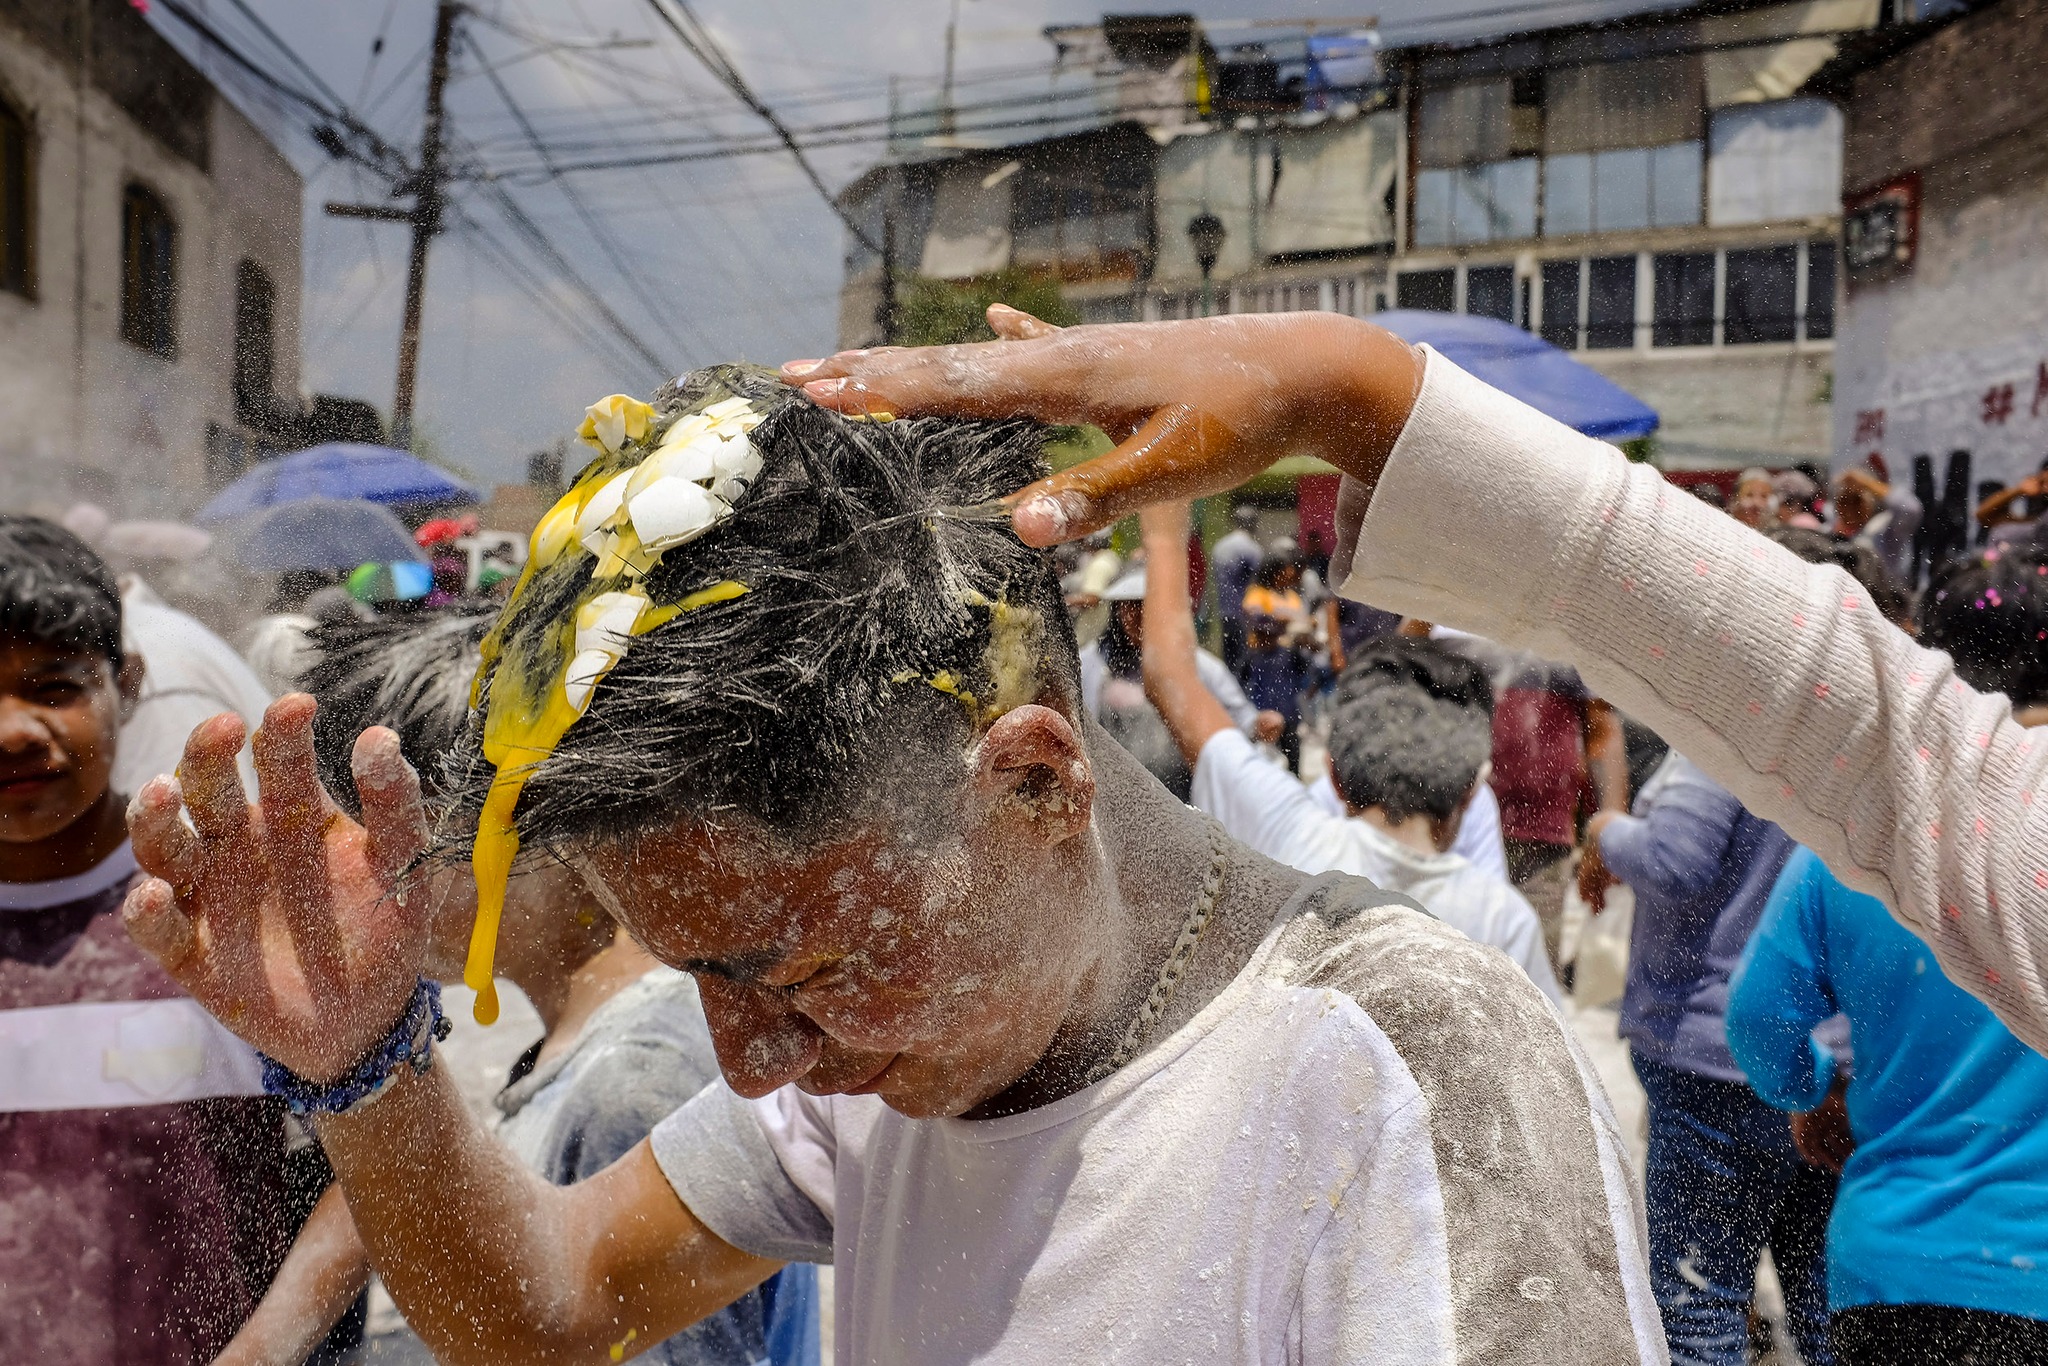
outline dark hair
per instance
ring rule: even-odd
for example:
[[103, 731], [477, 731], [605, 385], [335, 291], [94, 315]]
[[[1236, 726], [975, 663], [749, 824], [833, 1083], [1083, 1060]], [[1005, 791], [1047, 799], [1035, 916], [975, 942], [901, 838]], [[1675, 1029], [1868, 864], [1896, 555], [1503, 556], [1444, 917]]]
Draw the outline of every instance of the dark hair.
[[1922, 598], [1920, 618], [1921, 643], [1948, 652], [1960, 677], [1979, 691], [2004, 693], [2016, 708], [2048, 702], [2048, 548], [2027, 545], [1992, 549], [1945, 569]]
[[0, 637], [104, 656], [118, 671], [123, 661], [121, 599], [113, 575], [102, 559], [77, 537], [59, 525], [38, 517], [0, 513]]
[[497, 616], [496, 610], [461, 609], [371, 620], [337, 619], [319, 623], [306, 634], [309, 662], [295, 682], [319, 702], [312, 730], [320, 779], [337, 802], [353, 816], [359, 811], [350, 762], [355, 739], [367, 727], [382, 725], [396, 731], [404, 757], [419, 771], [428, 805], [441, 805], [449, 785], [446, 769], [468, 727], [470, 685], [481, 660], [481, 641]]
[[1253, 582], [1260, 587], [1279, 588], [1281, 575], [1290, 568], [1299, 573], [1305, 568], [1305, 561], [1299, 549], [1290, 542], [1283, 541], [1268, 550], [1253, 576]]
[[1760, 533], [1809, 563], [1838, 566], [1856, 580], [1870, 598], [1873, 606], [1889, 621], [1903, 626], [1912, 618], [1912, 596], [1888, 570], [1874, 551], [1845, 538], [1821, 531], [1784, 525], [1770, 525], [1761, 529]]
[[[1051, 694], [1070, 709], [1078, 703], [1078, 670], [1072, 630], [1050, 556], [1022, 545], [994, 501], [1043, 475], [1044, 428], [1025, 421], [854, 421], [812, 405], [763, 369], [723, 365], [687, 375], [654, 396], [658, 422], [736, 395], [767, 415], [750, 436], [764, 463], [724, 522], [662, 556], [641, 585], [658, 606], [728, 581], [744, 585], [741, 595], [695, 608], [635, 639], [551, 754], [530, 768], [514, 819], [527, 846], [643, 831], [683, 816], [706, 821], [738, 811], [781, 831], [826, 829], [862, 815], [865, 796], [945, 799], [952, 785], [933, 781], [941, 758], [955, 770], [975, 728], [1007, 708]], [[511, 668], [536, 697], [557, 685], [563, 624], [588, 593], [595, 561], [579, 553], [538, 572], [508, 604], [499, 631], [503, 649], [485, 683]], [[466, 816], [479, 812], [493, 778], [474, 723], [450, 776]], [[640, 457], [635, 447], [592, 468], [630, 468]]]
[[1493, 691], [1482, 666], [1431, 641], [1390, 635], [1365, 643], [1336, 683], [1329, 749], [1333, 778], [1346, 803], [1359, 807], [1380, 807], [1396, 822], [1417, 814], [1446, 818], [1469, 796], [1492, 750]]

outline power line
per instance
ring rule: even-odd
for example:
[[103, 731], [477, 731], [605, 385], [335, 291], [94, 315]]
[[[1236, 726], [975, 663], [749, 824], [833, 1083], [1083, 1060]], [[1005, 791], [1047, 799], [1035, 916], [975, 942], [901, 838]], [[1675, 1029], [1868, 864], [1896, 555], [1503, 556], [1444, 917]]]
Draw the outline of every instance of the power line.
[[673, 0], [674, 4], [698, 35], [694, 37], [660, 0], [647, 0], [648, 5], [700, 63], [744, 104], [771, 127], [819, 195], [854, 236], [866, 249], [882, 255], [885, 248], [873, 241], [862, 224], [837, 200], [789, 129], [769, 106], [761, 101], [697, 19], [686, 0]]
[[[563, 180], [560, 189], [601, 249], [626, 281], [644, 298], [654, 298], [659, 292], [641, 277], [603, 222], [594, 214], [569, 182]], [[512, 95], [500, 74], [486, 63], [483, 72], [494, 90], [525, 132], [529, 143], [545, 165], [553, 166], [552, 155]], [[674, 330], [671, 320], [677, 310], [669, 307], [658, 307], [653, 310], [658, 322], [679, 351], [688, 352], [690, 346]], [[482, 62], [484, 58], [474, 39], [465, 37], [471, 52]], [[667, 369], [657, 362], [656, 369]]]

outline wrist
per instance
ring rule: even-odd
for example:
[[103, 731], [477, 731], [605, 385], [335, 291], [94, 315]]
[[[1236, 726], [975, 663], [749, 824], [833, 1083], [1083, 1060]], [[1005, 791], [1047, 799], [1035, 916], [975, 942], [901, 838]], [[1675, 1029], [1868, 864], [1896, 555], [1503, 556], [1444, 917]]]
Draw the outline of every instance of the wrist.
[[345, 1115], [358, 1112], [371, 1104], [407, 1072], [424, 1073], [431, 1064], [434, 1042], [447, 1036], [451, 1027], [441, 1008], [439, 983], [420, 977], [405, 1008], [382, 1038], [354, 1064], [331, 1081], [317, 1082], [301, 1076], [282, 1063], [259, 1052], [264, 1091], [283, 1100], [292, 1113], [301, 1117]]

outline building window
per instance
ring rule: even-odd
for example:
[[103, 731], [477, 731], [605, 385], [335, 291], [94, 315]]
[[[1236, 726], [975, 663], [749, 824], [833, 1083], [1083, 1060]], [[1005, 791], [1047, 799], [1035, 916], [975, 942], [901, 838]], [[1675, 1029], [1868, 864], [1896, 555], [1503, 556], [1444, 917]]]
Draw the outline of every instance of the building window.
[[1581, 262], [1577, 259], [1543, 261], [1540, 265], [1542, 323], [1539, 332], [1543, 339], [1565, 349], [1577, 349], [1579, 344]]
[[123, 268], [121, 306], [121, 334], [128, 341], [167, 359], [174, 354], [176, 338], [175, 317], [176, 227], [165, 205], [152, 191], [132, 183], [123, 194]]
[[1443, 269], [1407, 272], [1399, 275], [1396, 281], [1396, 308], [1451, 312], [1455, 309], [1455, 271], [1449, 267]]
[[1714, 253], [1710, 251], [1666, 251], [1650, 258], [1650, 346], [1712, 346], [1714, 342]]
[[1417, 176], [1415, 241], [1417, 246], [1437, 246], [1525, 239], [1536, 236], [1538, 159], [1531, 157], [1458, 168], [1423, 169]]
[[246, 424], [262, 427], [270, 415], [274, 390], [275, 335], [275, 289], [267, 273], [253, 261], [245, 259], [238, 264], [236, 280], [233, 389], [238, 417]]
[[0, 101], [0, 288], [28, 297], [33, 297], [32, 245], [31, 144], [27, 122], [15, 109]]
[[1631, 148], [1551, 156], [1545, 163], [1543, 235], [1552, 236], [1698, 225], [1701, 220], [1701, 145], [1695, 141], [1653, 148]]
[[1843, 163], [1843, 119], [1840, 110], [1827, 100], [1803, 98], [1724, 108], [1714, 113], [1709, 136], [1708, 181], [1708, 222], [1717, 226], [1752, 224], [1839, 214]]
[[1727, 251], [1724, 311], [1724, 341], [1730, 345], [1795, 341], [1798, 334], [1798, 248], [1797, 244]]
[[1810, 242], [1807, 248], [1808, 257], [1804, 317], [1806, 340], [1832, 340], [1834, 333], [1836, 270], [1836, 245], [1832, 242]]
[[1465, 309], [1466, 314], [1492, 318], [1513, 324], [1516, 320], [1515, 293], [1515, 271], [1512, 265], [1467, 267]]
[[1586, 346], [1591, 349], [1630, 349], [1635, 345], [1636, 323], [1637, 262], [1634, 255], [1593, 258], [1588, 262]]

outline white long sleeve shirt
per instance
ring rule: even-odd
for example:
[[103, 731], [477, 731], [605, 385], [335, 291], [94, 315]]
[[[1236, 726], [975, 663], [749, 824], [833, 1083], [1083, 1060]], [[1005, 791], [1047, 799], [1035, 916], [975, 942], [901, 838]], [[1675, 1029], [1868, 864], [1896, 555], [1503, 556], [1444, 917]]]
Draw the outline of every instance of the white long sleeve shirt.
[[2048, 942], [2048, 811], [2034, 796], [2048, 787], [2048, 737], [2015, 725], [2005, 698], [1977, 693], [1957, 678], [1948, 656], [1921, 648], [1879, 616], [1857, 584], [1838, 568], [1812, 566], [1667, 483], [1657, 474], [1486, 385], [1430, 351], [1420, 397], [1376, 488], [1342, 582], [1344, 594], [1574, 664], [1599, 694], [1652, 727], [1755, 811], [1816, 851], [1845, 883], [1880, 897], [1906, 927], [1927, 942], [1950, 977], [1983, 1000], [2033, 1048], [2048, 1049], [2048, 998], [2039, 957]]

